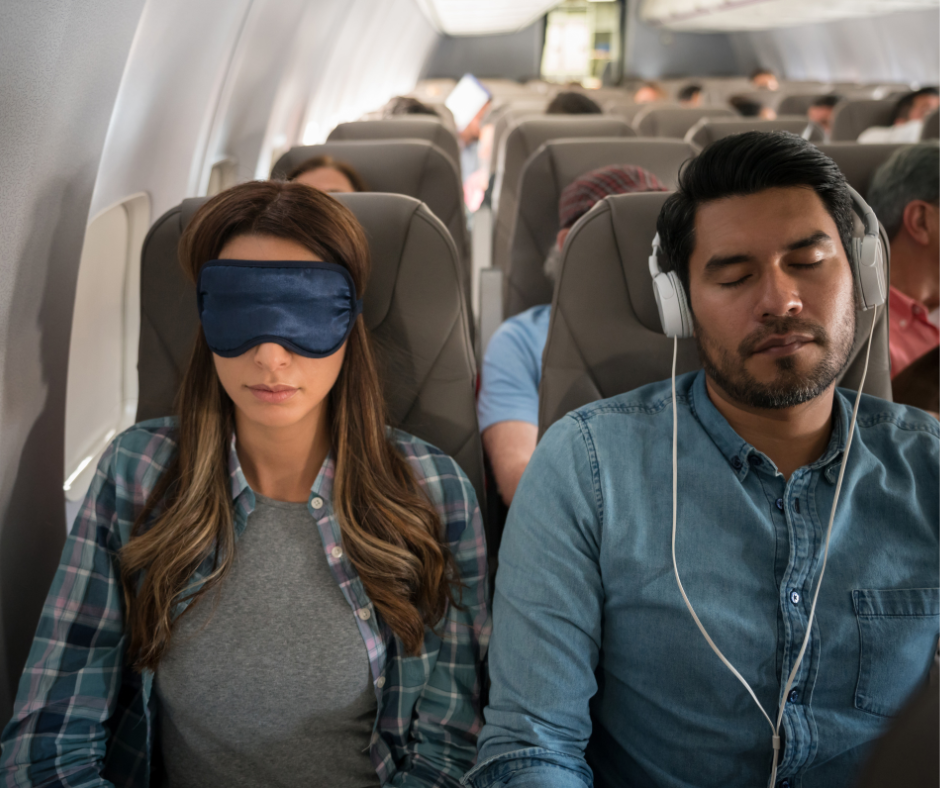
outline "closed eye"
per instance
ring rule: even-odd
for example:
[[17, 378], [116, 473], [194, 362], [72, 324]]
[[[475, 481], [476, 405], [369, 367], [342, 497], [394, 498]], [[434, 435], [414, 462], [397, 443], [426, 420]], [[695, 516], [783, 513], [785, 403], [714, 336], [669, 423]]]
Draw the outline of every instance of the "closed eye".
[[738, 279], [730, 282], [717, 283], [722, 287], [727, 288], [732, 288], [737, 287], [744, 283], [752, 275], [748, 274]]

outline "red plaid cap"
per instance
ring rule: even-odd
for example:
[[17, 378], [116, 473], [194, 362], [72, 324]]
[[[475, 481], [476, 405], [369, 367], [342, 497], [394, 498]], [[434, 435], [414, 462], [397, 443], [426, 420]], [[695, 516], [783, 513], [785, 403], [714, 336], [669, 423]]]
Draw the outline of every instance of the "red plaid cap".
[[559, 220], [561, 229], [570, 228], [598, 202], [607, 196], [626, 193], [670, 190], [655, 175], [638, 166], [632, 165], [614, 165], [596, 169], [582, 176], [567, 186], [562, 192], [559, 205]]

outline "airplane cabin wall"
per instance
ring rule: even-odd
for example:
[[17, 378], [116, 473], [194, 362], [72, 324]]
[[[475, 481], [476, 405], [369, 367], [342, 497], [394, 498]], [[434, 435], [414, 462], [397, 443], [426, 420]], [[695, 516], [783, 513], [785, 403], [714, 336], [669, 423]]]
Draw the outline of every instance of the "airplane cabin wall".
[[[0, 219], [0, 473], [0, 726], [10, 717], [16, 686], [65, 537], [63, 481], [67, 375], [73, 307], [85, 229], [94, 219], [138, 194], [149, 198], [150, 222], [183, 198], [207, 193], [215, 163], [233, 160], [236, 181], [266, 176], [273, 157], [291, 145], [323, 139], [332, 127], [411, 89], [438, 37], [413, 0], [89, 0], [7, 3], [0, 12]], [[109, 265], [106, 255], [85, 265]], [[93, 389], [78, 395], [95, 397]]]

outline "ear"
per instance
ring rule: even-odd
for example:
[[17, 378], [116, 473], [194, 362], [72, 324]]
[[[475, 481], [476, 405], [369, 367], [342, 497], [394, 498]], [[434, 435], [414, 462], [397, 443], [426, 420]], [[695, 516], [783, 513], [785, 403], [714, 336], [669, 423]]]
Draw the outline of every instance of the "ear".
[[925, 246], [931, 243], [931, 236], [929, 224], [928, 210], [931, 206], [927, 202], [920, 200], [912, 200], [905, 207], [902, 217], [902, 224], [908, 235], [919, 245]]
[[565, 241], [570, 231], [570, 228], [566, 228], [559, 230], [559, 231], [556, 237], [556, 243], [559, 250], [563, 249]]

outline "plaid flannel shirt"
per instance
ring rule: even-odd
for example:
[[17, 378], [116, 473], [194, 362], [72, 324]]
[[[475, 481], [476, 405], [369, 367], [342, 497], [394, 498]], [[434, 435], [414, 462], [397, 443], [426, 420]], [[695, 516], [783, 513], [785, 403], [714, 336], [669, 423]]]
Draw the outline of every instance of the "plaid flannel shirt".
[[[158, 419], [136, 425], [117, 437], [102, 457], [79, 516], [67, 540], [19, 686], [13, 718], [3, 732], [0, 777], [3, 786], [148, 787], [153, 759], [154, 708], [152, 671], [137, 672], [123, 663], [126, 644], [124, 599], [120, 582], [119, 550], [128, 541], [135, 518], [176, 451], [174, 420]], [[307, 508], [318, 527], [329, 566], [351, 610], [368, 651], [378, 707], [369, 751], [381, 784], [400, 786], [454, 786], [475, 760], [477, 735], [481, 726], [481, 665], [489, 638], [485, 541], [480, 512], [472, 486], [453, 459], [415, 437], [392, 430], [390, 436], [441, 516], [445, 536], [461, 572], [460, 609], [450, 605], [435, 632], [427, 628], [421, 654], [411, 657], [377, 614], [341, 545], [341, 529], [330, 504], [334, 464], [328, 457], [313, 486]], [[233, 435], [229, 460], [236, 540], [243, 530], [256, 501], [238, 462]], [[212, 569], [207, 558], [192, 578], [197, 586]]]

